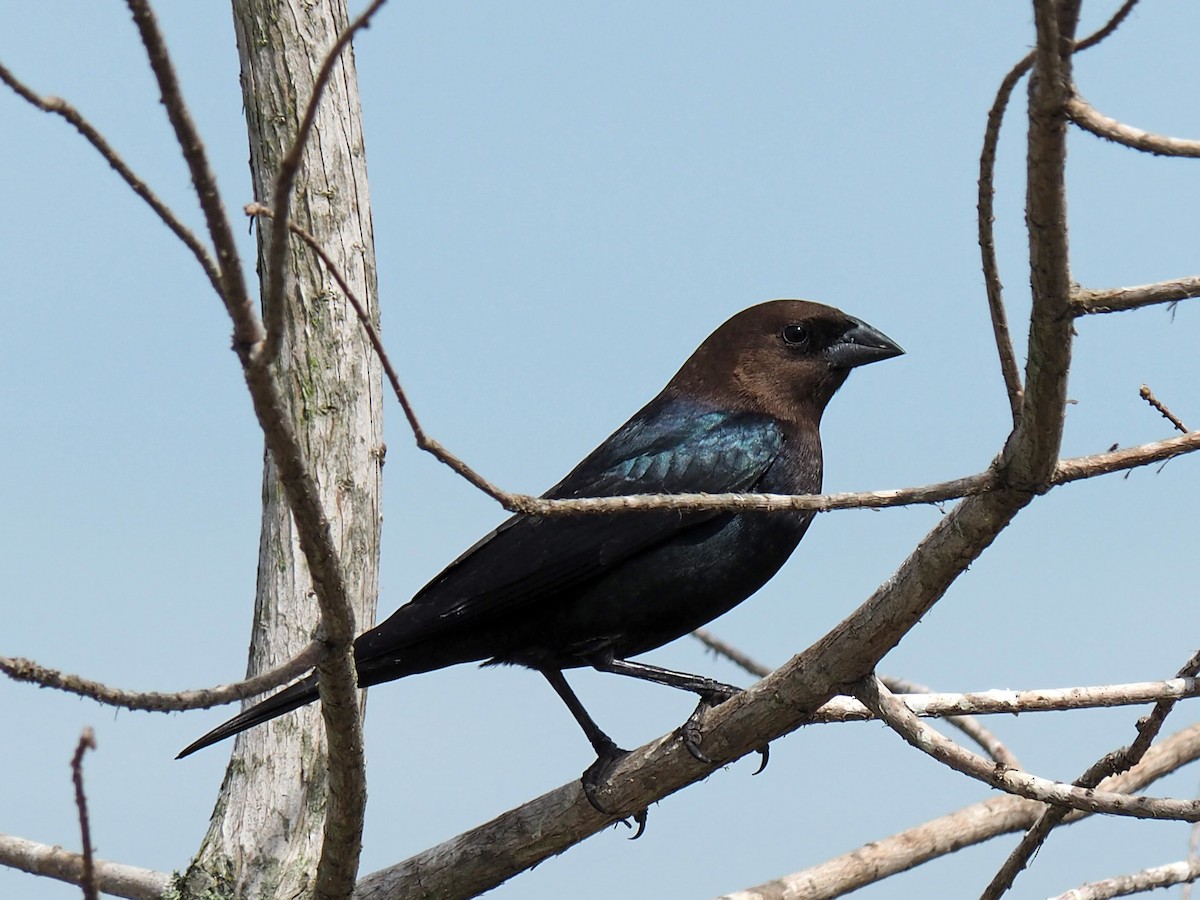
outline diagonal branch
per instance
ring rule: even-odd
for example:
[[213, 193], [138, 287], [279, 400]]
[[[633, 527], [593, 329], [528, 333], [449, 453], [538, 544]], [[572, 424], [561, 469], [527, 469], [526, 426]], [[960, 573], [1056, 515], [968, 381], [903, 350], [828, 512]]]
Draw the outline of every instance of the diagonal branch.
[[244, 354], [261, 339], [262, 333], [249, 298], [236, 245], [213, 172], [197, 130], [186, 105], [160, 29], [148, 0], [126, 0], [159, 87], [161, 98], [190, 174], [210, 237], [214, 244], [220, 275], [218, 292], [233, 319], [235, 348]]
[[15, 77], [8, 68], [0, 64], [0, 79], [21, 97], [38, 109], [61, 116], [87, 140], [126, 183], [135, 194], [144, 200], [167, 227], [192, 252], [217, 294], [221, 293], [221, 276], [207, 249], [199, 239], [128, 165], [100, 132], [69, 103], [62, 98], [39, 95]]
[[[509, 509], [513, 510], [516, 499], [525, 496], [511, 494], [493, 484], [448, 450], [441, 443], [427, 435], [420, 423], [386, 351], [379, 333], [371, 319], [365, 306], [335, 263], [312, 234], [293, 222], [288, 222], [288, 230], [302, 239], [319, 258], [342, 290], [364, 329], [406, 417], [418, 447], [430, 453], [470, 483]], [[273, 218], [274, 212], [261, 204], [253, 203], [245, 207], [246, 214]]]

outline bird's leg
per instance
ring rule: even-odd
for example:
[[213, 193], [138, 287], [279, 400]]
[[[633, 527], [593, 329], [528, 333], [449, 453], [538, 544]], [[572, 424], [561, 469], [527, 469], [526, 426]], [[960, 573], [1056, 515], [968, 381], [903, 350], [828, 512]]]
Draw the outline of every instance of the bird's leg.
[[[606, 781], [610, 770], [629, 752], [620, 748], [607, 734], [603, 732], [587, 712], [560, 670], [547, 668], [540, 671], [566, 705], [584, 732], [597, 755], [597, 759], [582, 775], [581, 784], [586, 797], [593, 808], [604, 815], [614, 815], [599, 803], [596, 793]], [[640, 837], [644, 830], [646, 821], [646, 809], [633, 816], [639, 827], [633, 838]]]
[[[700, 699], [696, 708], [679, 730], [680, 738], [686, 750], [696, 759], [709, 764], [714, 763], [700, 748], [702, 737], [702, 724], [709, 710], [742, 692], [741, 688], [719, 682], [706, 677], [679, 672], [652, 665], [615, 658], [610, 654], [595, 657], [589, 660], [593, 667], [600, 671], [624, 675], [699, 694]], [[769, 747], [758, 748], [763, 759], [758, 772], [765, 768], [769, 754]]]

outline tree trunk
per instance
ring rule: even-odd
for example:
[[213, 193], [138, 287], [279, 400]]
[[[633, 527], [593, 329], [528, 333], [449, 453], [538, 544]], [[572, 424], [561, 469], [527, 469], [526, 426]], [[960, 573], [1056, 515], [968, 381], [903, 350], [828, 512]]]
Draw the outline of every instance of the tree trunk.
[[[373, 622], [378, 585], [382, 440], [382, 387], [380, 366], [350, 305], [314, 254], [295, 239], [289, 245], [283, 297], [285, 325], [276, 374], [333, 529], [360, 630]], [[238, 736], [208, 831], [186, 881], [192, 894], [209, 890], [240, 897], [311, 897], [328, 791], [322, 719], [315, 705]], [[298, 0], [233, 0], [255, 199], [269, 206], [279, 163], [294, 139], [324, 56], [348, 21], [344, 2], [309, 3]], [[346, 50], [329, 81], [294, 189], [292, 220], [313, 234], [377, 321], [377, 285], [360, 108], [352, 51]], [[292, 657], [312, 638], [318, 618], [309, 575], [271, 458], [265, 460], [258, 580], [248, 671], [253, 674]], [[260, 282], [264, 273], [272, 222], [257, 220]]]

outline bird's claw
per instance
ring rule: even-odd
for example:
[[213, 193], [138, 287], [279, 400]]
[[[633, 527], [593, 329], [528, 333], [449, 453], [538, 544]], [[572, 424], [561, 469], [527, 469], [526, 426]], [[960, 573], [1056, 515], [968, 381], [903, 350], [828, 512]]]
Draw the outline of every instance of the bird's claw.
[[[581, 787], [588, 802], [597, 812], [605, 816], [616, 815], [612, 811], [605, 808], [599, 801], [598, 792], [606, 784], [614, 767], [630, 753], [614, 745], [598, 754], [596, 761], [586, 769], [581, 778]], [[627, 817], [618, 820], [631, 829], [630, 818], [637, 826], [636, 832], [628, 839], [637, 840], [645, 832], [648, 815], [648, 808], [644, 808]]]
[[[642, 836], [645, 832], [648, 815], [648, 809], [644, 808], [630, 816], [637, 825], [637, 830], [628, 840], [636, 840]], [[628, 819], [621, 819], [620, 822], [629, 828], [633, 828]]]
[[581, 786], [588, 802], [596, 811], [606, 816], [614, 816], [614, 812], [605, 808], [599, 801], [598, 792], [607, 782], [612, 769], [630, 753], [614, 745], [597, 754], [597, 758], [583, 773], [581, 779]]
[[751, 776], [759, 774], [764, 771], [768, 764], [770, 755], [770, 746], [768, 742], [755, 750], [760, 756], [760, 762], [758, 767]]
[[696, 708], [685, 722], [679, 729], [680, 739], [684, 747], [693, 758], [705, 764], [712, 765], [716, 764], [710, 757], [701, 750], [700, 745], [703, 739], [702, 726], [709, 710], [731, 698], [735, 693], [721, 690], [701, 694]]

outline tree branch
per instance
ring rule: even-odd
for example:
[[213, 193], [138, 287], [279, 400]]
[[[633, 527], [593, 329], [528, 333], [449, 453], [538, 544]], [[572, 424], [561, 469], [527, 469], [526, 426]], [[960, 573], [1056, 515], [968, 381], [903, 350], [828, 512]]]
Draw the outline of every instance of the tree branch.
[[995, 764], [957, 745], [920, 721], [873, 675], [862, 680], [855, 688], [858, 698], [911, 745], [955, 770], [1009, 793], [1061, 807], [1131, 817], [1190, 821], [1200, 821], [1200, 801], [1187, 801], [1170, 798], [1156, 798], [1083, 788], [1043, 778]]
[[[994, 226], [994, 178], [997, 149], [1004, 115], [1017, 83], [1033, 66], [1035, 55], [1030, 53], [1014, 66], [1002, 81], [988, 114], [980, 157], [977, 202], [977, 228], [985, 287], [998, 355], [1015, 426], [1019, 416], [1023, 390], [1003, 298], [1003, 291], [995, 249]], [[1076, 45], [1076, 52], [1095, 46], [1114, 32], [1133, 10], [1139, 0], [1127, 0], [1103, 27]]]
[[[43, 876], [78, 885], [83, 883], [84, 857], [57, 846], [51, 846], [9, 835], [0, 835], [0, 863], [31, 874]], [[97, 888], [104, 893], [133, 900], [161, 900], [171, 886], [173, 878], [170, 874], [97, 859], [93, 861]]]
[[[1137, 736], [1131, 744], [1107, 754], [1090, 767], [1075, 781], [1075, 785], [1085, 790], [1092, 788], [1105, 778], [1129, 768], [1137, 763], [1146, 753], [1159, 733], [1166, 718], [1173, 709], [1176, 701], [1172, 698], [1165, 698], [1157, 701], [1151, 711], [1137, 723]], [[1045, 809], [993, 878], [982, 896], [982, 900], [997, 900], [1012, 886], [1017, 876], [1030, 862], [1048, 838], [1050, 833], [1065, 818], [1065, 811], [1061, 807]], [[1178, 670], [1177, 677], [1191, 678], [1200, 673], [1200, 651], [1198, 651]]]
[[1200, 878], [1200, 860], [1187, 860], [1143, 870], [1139, 872], [1088, 883], [1050, 900], [1107, 900], [1111, 898], [1146, 892], [1160, 888], [1192, 882]]
[[[342, 290], [355, 312], [381, 364], [412, 431], [418, 448], [431, 454], [477, 488], [511, 510], [517, 499], [526, 496], [506, 492], [485, 478], [435, 440], [429, 437], [421, 425], [385, 349], [382, 340], [365, 307], [339, 269], [312, 234], [295, 223], [289, 222], [288, 229], [303, 240], [318, 257]], [[275, 214], [263, 205], [252, 202], [244, 208], [248, 215], [271, 218]]]
[[1023, 389], [1003, 298], [1003, 290], [995, 248], [994, 225], [994, 180], [996, 157], [1003, 117], [1017, 83], [1032, 66], [1034, 54], [1028, 54], [1003, 79], [988, 114], [979, 166], [977, 205], [977, 226], [985, 288], [1001, 370], [1009, 400], [1014, 426], [1019, 416]]
[[313, 641], [298, 655], [278, 666], [243, 681], [203, 689], [174, 692], [136, 692], [113, 687], [75, 675], [44, 667], [33, 661], [20, 658], [0, 657], [0, 670], [13, 679], [84, 696], [104, 704], [133, 710], [163, 712], [208, 708], [246, 699], [287, 683], [315, 667], [328, 652], [326, 645], [319, 641]]
[[262, 332], [248, 295], [237, 248], [212, 169], [200, 138], [185, 102], [162, 34], [148, 0], [126, 0], [160, 90], [160, 96], [190, 174], [216, 255], [220, 276], [217, 292], [225, 304], [233, 320], [235, 348], [244, 354], [262, 339]]
[[1173, 303], [1200, 296], [1200, 275], [1186, 278], [1135, 286], [1100, 290], [1077, 288], [1073, 294], [1072, 301], [1075, 315], [1080, 316], [1125, 311], [1163, 303]]
[[1100, 113], [1076, 92], [1067, 100], [1066, 110], [1072, 122], [1084, 130], [1109, 141], [1137, 150], [1159, 156], [1200, 158], [1200, 141], [1183, 139], [1150, 133], [1108, 117]]
[[96, 877], [86, 796], [84, 788], [82, 763], [85, 750], [96, 748], [94, 732], [90, 727], [85, 727], [81, 734], [71, 764], [76, 803], [81, 835], [82, 867], [80, 884], [83, 890], [84, 900], [100, 900]]
[[0, 63], [0, 79], [17, 94], [38, 109], [61, 116], [79, 132], [100, 154], [135, 194], [143, 199], [167, 227], [193, 254], [215, 291], [221, 294], [221, 275], [207, 249], [199, 239], [128, 165], [100, 132], [69, 103], [64, 99], [39, 95], [16, 78], [7, 67]]
[[[991, 798], [882, 839], [870, 842], [851, 852], [772, 881], [725, 896], [719, 900], [776, 900], [782, 896], [792, 900], [831, 900], [929, 861], [1002, 835], [1020, 831], [1032, 825], [1044, 808], [1043, 804], [1008, 795]], [[1106, 779], [1101, 785], [1105, 790], [1126, 793], [1141, 789], [1200, 757], [1200, 727], [1199, 723], [1173, 735], [1151, 749], [1139, 764], [1128, 772]], [[1069, 812], [1065, 822], [1074, 823], [1092, 815], [1081, 811]]]

